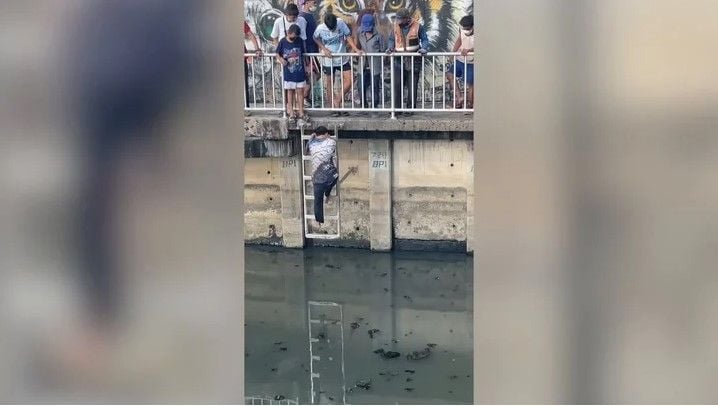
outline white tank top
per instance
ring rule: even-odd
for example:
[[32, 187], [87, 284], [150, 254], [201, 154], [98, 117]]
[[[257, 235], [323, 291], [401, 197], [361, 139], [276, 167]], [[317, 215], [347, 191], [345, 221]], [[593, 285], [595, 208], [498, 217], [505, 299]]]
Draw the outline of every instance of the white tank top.
[[[470, 36], [465, 35], [462, 30], [460, 34], [461, 43], [460, 44], [459, 53], [463, 49], [474, 49], [474, 34], [468, 35]], [[462, 62], [473, 64], [474, 62], [474, 56], [458, 56], [457, 59]]]

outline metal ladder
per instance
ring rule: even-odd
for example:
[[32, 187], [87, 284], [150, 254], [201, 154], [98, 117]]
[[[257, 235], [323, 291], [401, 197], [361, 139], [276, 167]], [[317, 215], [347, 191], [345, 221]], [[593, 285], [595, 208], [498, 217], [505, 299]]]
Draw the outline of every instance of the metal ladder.
[[[315, 219], [314, 214], [308, 214], [306, 209], [311, 208], [313, 212], [314, 195], [307, 195], [307, 183], [312, 181], [312, 176], [307, 174], [307, 170], [306, 166], [308, 162], [311, 169], [311, 155], [305, 155], [306, 147], [312, 135], [305, 135], [304, 130], [304, 126], [300, 126], [302, 163], [301, 162], [302, 171], [302, 188], [303, 202], [304, 228], [305, 238], [316, 239], [324, 239], [331, 240], [340, 238], [340, 191], [339, 179], [330, 195], [336, 203], [336, 215], [324, 215], [325, 222], [336, 222], [336, 232], [332, 234], [313, 233], [309, 232], [310, 226], [310, 221]], [[339, 150], [338, 139], [338, 126], [335, 125], [334, 132], [330, 137], [336, 141], [335, 160], [337, 167], [339, 171], [338, 148]], [[309, 200], [310, 204], [307, 204]]]
[[308, 318], [310, 369], [310, 396], [311, 404], [346, 404], [346, 383], [344, 363], [344, 349], [343, 312], [342, 305], [334, 302], [316, 301], [308, 301]]

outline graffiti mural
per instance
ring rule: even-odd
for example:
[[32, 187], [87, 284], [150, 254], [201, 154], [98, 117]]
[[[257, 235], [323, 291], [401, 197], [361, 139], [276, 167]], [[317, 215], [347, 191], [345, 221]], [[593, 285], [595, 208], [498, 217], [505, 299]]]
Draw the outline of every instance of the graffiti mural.
[[[415, 17], [426, 27], [430, 43], [429, 51], [441, 52], [450, 50], [459, 33], [458, 20], [465, 15], [471, 13], [473, 4], [471, 0], [375, 0], [379, 9], [379, 26], [382, 32], [388, 33], [391, 20], [399, 9], [405, 7], [414, 12]], [[271, 51], [270, 40], [270, 34], [275, 20], [281, 16], [287, 5], [294, 0], [245, 0], [245, 12], [246, 20], [260, 39], [262, 47], [267, 51]], [[331, 10], [350, 25], [354, 22], [359, 11], [365, 8], [367, 0], [320, 0], [315, 15], [319, 23], [327, 10]]]
[[[405, 7], [412, 11], [414, 15], [426, 28], [430, 45], [428, 51], [433, 52], [443, 52], [450, 51], [459, 33], [458, 21], [465, 15], [473, 13], [473, 0], [318, 0], [318, 5], [315, 15], [318, 25], [327, 11], [331, 11], [351, 26], [354, 22], [359, 12], [367, 6], [367, 2], [374, 1], [379, 11], [377, 25], [378, 30], [386, 36], [391, 32], [391, 22], [398, 10]], [[289, 3], [296, 3], [296, 0], [245, 0], [245, 14], [246, 20], [259, 39], [261, 48], [266, 52], [273, 52], [270, 35], [275, 21], [283, 15], [283, 11]], [[273, 89], [280, 89], [280, 80], [272, 71], [272, 64], [264, 61], [255, 61], [250, 67], [251, 86], [257, 93], [257, 99], [273, 104], [279, 102], [281, 107], [281, 95], [276, 93]], [[436, 57], [433, 65], [427, 60], [425, 67], [420, 99], [442, 101], [453, 93], [451, 86], [444, 88], [444, 71], [448, 66], [450, 58], [442, 58]], [[389, 73], [387, 67], [385, 91], [389, 91]], [[359, 91], [355, 91], [353, 99], [357, 101]], [[252, 44], [247, 42], [248, 51], [253, 49]]]

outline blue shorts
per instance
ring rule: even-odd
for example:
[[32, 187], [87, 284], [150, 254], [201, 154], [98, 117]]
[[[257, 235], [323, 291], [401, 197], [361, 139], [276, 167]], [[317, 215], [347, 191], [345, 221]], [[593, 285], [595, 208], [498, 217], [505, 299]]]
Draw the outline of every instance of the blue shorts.
[[[466, 81], [469, 85], [473, 86], [474, 82], [474, 68], [473, 63], [466, 64], [465, 62], [457, 61], [456, 66], [456, 78], [463, 78], [465, 70], [467, 72], [467, 76]], [[447, 73], [454, 75], [454, 68], [453, 64], [448, 66]]]

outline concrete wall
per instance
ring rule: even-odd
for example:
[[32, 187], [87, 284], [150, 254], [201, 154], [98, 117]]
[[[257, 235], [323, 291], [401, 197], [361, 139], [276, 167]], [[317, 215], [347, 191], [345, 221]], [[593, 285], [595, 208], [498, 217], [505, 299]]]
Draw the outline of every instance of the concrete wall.
[[402, 244], [415, 243], [418, 247], [422, 242], [437, 241], [458, 244], [467, 244], [467, 203], [470, 186], [473, 182], [473, 141], [425, 140], [395, 140], [393, 151], [393, 210], [392, 214], [394, 237], [402, 249]]
[[245, 241], [254, 243], [281, 245], [283, 235], [281, 209], [281, 192], [280, 187], [282, 180], [280, 170], [281, 159], [275, 158], [257, 158], [245, 160], [245, 189], [244, 193], [245, 215]]
[[[472, 252], [473, 248], [467, 238], [471, 216], [468, 209], [473, 207], [473, 140], [394, 140], [371, 146], [373, 150], [389, 145], [388, 160], [390, 171], [379, 172], [370, 168], [369, 144], [377, 141], [354, 139], [341, 139], [339, 145], [340, 178], [347, 175], [340, 187], [341, 207], [341, 240], [314, 240], [315, 245], [369, 248], [383, 250], [395, 248], [404, 249], [433, 249]], [[245, 238], [248, 243], [287, 245], [282, 224], [282, 196], [286, 201], [288, 193], [282, 190], [282, 170], [286, 175], [288, 168], [281, 169], [282, 158], [255, 158], [246, 160], [245, 213]], [[386, 187], [382, 196], [389, 194], [390, 204], [377, 200], [375, 187]], [[312, 207], [306, 207], [307, 213], [312, 213]], [[303, 246], [301, 242], [290, 246]]]

